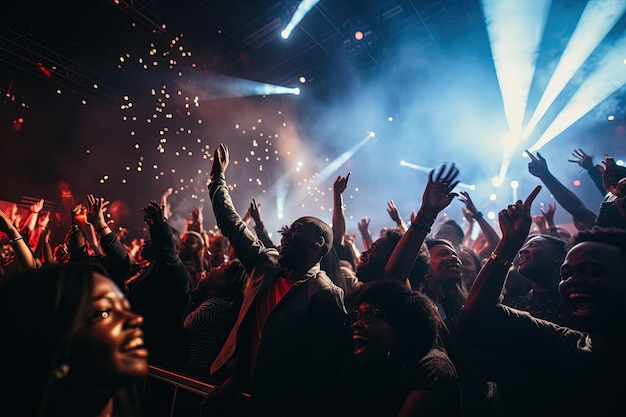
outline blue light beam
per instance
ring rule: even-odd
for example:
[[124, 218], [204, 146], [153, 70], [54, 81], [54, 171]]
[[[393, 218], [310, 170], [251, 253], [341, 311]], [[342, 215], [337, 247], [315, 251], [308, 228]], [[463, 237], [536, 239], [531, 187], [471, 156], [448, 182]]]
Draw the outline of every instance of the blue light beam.
[[[429, 174], [433, 169], [434, 168], [419, 165], [417, 164], [411, 163], [404, 160], [400, 160], [400, 165], [409, 168], [422, 172]], [[469, 190], [475, 190], [476, 188], [477, 187], [473, 184], [468, 184], [460, 182], [456, 185], [463, 188], [471, 189]]]
[[545, 113], [569, 81], [626, 11], [626, 0], [591, 0], [588, 1], [576, 27], [538, 104], [531, 118], [522, 135], [523, 140], [528, 139]]
[[502, 96], [505, 114], [507, 119], [510, 134], [515, 137], [521, 136], [523, 119], [528, 99], [529, 91], [534, 75], [538, 51], [545, 28], [549, 10], [551, 5], [551, 0], [516, 1], [512, 0], [482, 0], [481, 2], [490, 42], [493, 60]]
[[287, 94], [299, 95], [301, 93], [300, 88], [296, 87], [295, 88], [264, 83], [240, 78], [217, 74], [201, 74], [193, 76], [191, 84], [183, 83], [179, 84], [182, 89], [190, 89], [202, 99], [208, 100], [215, 99], [255, 96]]
[[626, 57], [626, 34], [610, 47], [609, 51], [598, 65], [595, 71], [589, 75], [559, 114], [553, 121], [535, 144], [527, 149], [531, 151], [536, 151], [553, 139], [611, 95], [626, 84], [626, 70], [624, 57]]
[[281, 37], [284, 39], [288, 39], [290, 35], [295, 28], [300, 22], [320, 0], [302, 0], [298, 6], [291, 19], [281, 33]]
[[326, 182], [329, 177], [344, 164], [362, 147], [370, 140], [376, 135], [372, 132], [369, 132], [361, 141], [348, 150], [346, 151], [320, 171], [319, 173], [313, 182], [314, 185], [319, 185]]

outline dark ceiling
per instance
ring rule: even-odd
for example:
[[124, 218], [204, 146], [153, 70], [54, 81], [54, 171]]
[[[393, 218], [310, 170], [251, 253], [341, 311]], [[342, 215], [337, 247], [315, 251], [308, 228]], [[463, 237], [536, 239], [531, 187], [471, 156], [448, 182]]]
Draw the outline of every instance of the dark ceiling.
[[[91, 79], [103, 78], [101, 94], [107, 96], [126, 91], [133, 85], [129, 78], [116, 76], [115, 63], [121, 51], [136, 51], [150, 43], [163, 44], [182, 33], [187, 47], [194, 52], [194, 61], [207, 70], [279, 85], [294, 85], [303, 74], [312, 82], [332, 82], [347, 75], [341, 72], [357, 70], [361, 72], [375, 71], [392, 64], [389, 59], [400, 39], [409, 37], [424, 48], [450, 44], [451, 39], [467, 35], [472, 30], [484, 30], [479, 26], [472, 28], [471, 24], [481, 23], [478, 1], [458, 0], [390, 0], [339, 0], [319, 2], [298, 26], [287, 43], [278, 36], [299, 2], [292, 0], [281, 1], [251, 0], [216, 1], [167, 0], [125, 1], [86, 1], [69, 0], [62, 2], [11, 2], [2, 22], [2, 61], [36, 76], [43, 76], [35, 63], [40, 60], [48, 66], [63, 62], [72, 70], [79, 70], [69, 82], [56, 75], [56, 83], [69, 86], [78, 92], [91, 92]], [[353, 38], [357, 29], [367, 34], [360, 43]]]
[[[465, 149], [477, 141], [486, 140], [485, 150], [493, 145], [481, 132], [463, 132], [464, 119], [479, 119], [487, 130], [499, 130], [505, 123], [486, 31], [479, 0], [321, 0], [285, 41], [278, 35], [299, 2], [294, 0], [200, 0], [90, 1], [67, 0], [62, 2], [13, 1], [4, 6], [0, 24], [0, 89], [4, 98], [0, 119], [3, 152], [1, 201], [24, 195], [58, 200], [58, 181], [69, 181], [77, 193], [93, 192], [111, 198], [126, 198], [133, 211], [171, 185], [178, 190], [178, 174], [200, 165], [205, 172], [209, 163], [206, 159], [218, 140], [237, 141], [232, 126], [241, 123], [252, 128], [262, 112], [280, 128], [288, 124], [277, 116], [299, 121], [300, 136], [309, 135], [308, 146], [321, 157], [334, 158], [347, 148], [347, 136], [361, 137], [375, 117], [394, 114], [402, 130], [388, 131], [391, 141], [367, 152], [366, 168], [374, 158], [389, 168], [381, 150], [401, 157], [437, 153], [421, 161], [425, 166], [435, 166], [444, 160], [463, 159], [466, 171], [488, 176], [498, 169], [498, 158], [486, 162], [476, 156], [489, 157], [489, 151], [473, 152]], [[200, 86], [200, 75], [189, 76], [191, 69], [197, 74], [221, 75], [304, 89], [297, 102], [291, 95], [263, 101], [259, 98], [208, 100], [200, 94], [204, 130], [198, 144], [210, 143], [203, 159], [178, 163], [164, 161], [157, 151], [165, 139], [179, 141], [178, 158], [192, 146], [199, 124], [177, 124], [161, 125], [132, 123], [151, 118], [155, 105], [165, 107], [165, 96], [178, 88], [179, 102], [168, 101], [168, 108], [176, 107], [173, 118], [184, 118], [187, 104], [181, 100], [190, 89]], [[125, 171], [133, 171], [140, 164], [154, 167], [155, 174], [141, 180], [123, 177]], [[404, 215], [419, 204], [419, 194], [411, 183], [411, 197], [405, 201]], [[580, 10], [585, 1], [554, 1], [554, 8]], [[462, 139], [456, 139], [458, 155], [452, 155], [445, 143], [454, 139], [446, 129], [456, 129]], [[380, 178], [382, 169], [361, 172], [360, 179]], [[477, 99], [500, 109], [479, 113]], [[406, 105], [406, 95], [435, 114]], [[381, 107], [380, 114], [357, 114], [373, 104]], [[572, 146], [584, 146], [584, 136], [571, 134]], [[359, 161], [355, 159], [340, 168], [358, 172]], [[555, 53], [545, 44], [545, 60], [554, 59]], [[430, 136], [426, 148], [415, 135]], [[456, 114], [454, 124], [445, 117], [448, 109]], [[567, 20], [555, 18], [555, 25], [567, 28]], [[366, 35], [360, 42], [353, 35], [358, 29]], [[338, 113], [337, 108], [346, 108], [354, 118]], [[23, 117], [24, 124], [15, 130], [15, 119]], [[189, 132], [191, 142], [183, 142], [183, 131]], [[284, 162], [288, 153], [282, 144], [280, 151]], [[247, 194], [272, 193], [264, 188]], [[116, 182], [102, 180], [108, 172]], [[273, 184], [279, 174], [264, 180]], [[218, 90], [219, 78], [210, 87]], [[467, 78], [469, 85], [457, 84]], [[123, 109], [131, 101], [135, 107]]]

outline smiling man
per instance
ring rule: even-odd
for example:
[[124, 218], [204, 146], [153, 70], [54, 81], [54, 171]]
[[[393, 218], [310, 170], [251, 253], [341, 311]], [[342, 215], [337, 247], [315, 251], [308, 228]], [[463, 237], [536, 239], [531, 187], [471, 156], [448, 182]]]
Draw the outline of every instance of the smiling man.
[[559, 325], [571, 328], [578, 328], [569, 313], [559, 293], [558, 288], [560, 280], [560, 269], [566, 254], [566, 241], [547, 235], [531, 235], [519, 252], [519, 259], [518, 272], [531, 281], [531, 289], [526, 295], [505, 299], [502, 304], [521, 310], [529, 312], [534, 317], [550, 321]]
[[457, 321], [457, 334], [467, 342], [499, 360], [503, 371], [514, 372], [519, 391], [516, 396], [520, 401], [503, 396], [505, 415], [518, 416], [553, 416], [556, 410], [559, 415], [576, 416], [604, 416], [623, 413], [623, 395], [626, 385], [623, 375], [626, 370], [626, 358], [623, 353], [626, 340], [626, 310], [623, 305], [626, 298], [626, 230], [599, 228], [576, 235], [561, 267], [560, 293], [580, 330], [574, 330], [535, 318], [528, 313], [506, 307], [498, 302], [503, 283], [511, 261], [526, 239], [531, 223], [530, 206], [540, 188], [536, 188], [524, 203], [520, 201], [501, 211], [499, 215], [503, 238], [479, 274]]

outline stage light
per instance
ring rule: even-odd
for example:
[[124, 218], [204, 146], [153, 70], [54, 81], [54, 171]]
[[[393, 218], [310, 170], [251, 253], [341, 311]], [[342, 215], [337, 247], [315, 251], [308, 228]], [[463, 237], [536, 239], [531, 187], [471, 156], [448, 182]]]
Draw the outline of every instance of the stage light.
[[295, 28], [300, 22], [320, 0], [302, 0], [296, 9], [292, 17], [285, 28], [281, 32], [281, 37], [284, 39], [288, 39], [290, 35]]
[[581, 181], [577, 179], [573, 181], [573, 185], [577, 187], [579, 187], [581, 185]]
[[491, 211], [489, 211], [487, 215], [487, 216], [490, 220], [494, 220], [496, 216], [495, 212]]
[[495, 201], [497, 199], [497, 195], [493, 193], [489, 196], [490, 201]]
[[492, 181], [492, 185], [496, 186], [494, 187], [498, 187], [502, 186], [503, 182], [503, 177], [497, 176], [495, 177], [493, 177], [491, 183]]
[[514, 180], [512, 181], [511, 181], [510, 185], [512, 189], [517, 189], [519, 186], [519, 182]]
[[306, 82], [306, 78], [304, 76], [300, 76], [299, 78], [299, 82], [304, 84]]
[[611, 115], [607, 118], [609, 121], [613, 121], [615, 118], [615, 116], [613, 115]]
[[354, 35], [354, 38], [358, 41], [362, 40], [364, 37], [364, 36], [363, 32], [359, 31], [356, 31]]

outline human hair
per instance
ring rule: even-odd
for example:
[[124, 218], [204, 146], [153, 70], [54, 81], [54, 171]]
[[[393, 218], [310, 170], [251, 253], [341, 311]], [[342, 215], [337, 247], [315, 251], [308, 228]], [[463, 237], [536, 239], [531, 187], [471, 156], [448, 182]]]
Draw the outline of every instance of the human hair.
[[388, 322], [398, 336], [398, 343], [393, 354], [398, 356], [402, 361], [418, 360], [433, 348], [438, 334], [439, 322], [437, 309], [431, 300], [426, 296], [416, 291], [411, 290], [401, 283], [393, 280], [382, 280], [364, 284], [357, 298], [355, 307], [365, 302], [381, 310], [384, 314]]
[[192, 236], [196, 238], [202, 246], [205, 246], [205, 242], [204, 238], [201, 234], [201, 233], [191, 230], [187, 230], [181, 237], [181, 241], [186, 239], [190, 236]]
[[301, 223], [307, 227], [311, 227], [315, 234], [320, 237], [324, 237], [324, 248], [323, 255], [326, 255], [330, 251], [333, 244], [333, 233], [331, 227], [324, 221], [316, 217], [310, 216], [304, 216], [295, 221]]
[[192, 293], [192, 299], [195, 303], [199, 304], [206, 300], [211, 292], [211, 288], [219, 287], [219, 295], [229, 297], [239, 304], [242, 301], [246, 286], [248, 285], [249, 276], [243, 264], [236, 258], [225, 263], [224, 269], [220, 272], [223, 274], [224, 280], [218, 283], [214, 282], [216, 271], [210, 271], [207, 277], [201, 280]]
[[[52, 370], [69, 360], [72, 338], [81, 320], [85, 316], [90, 303], [93, 287], [93, 273], [109, 276], [101, 265], [91, 262], [73, 262], [65, 264], [47, 264], [38, 269], [20, 272], [2, 279], [0, 283], [0, 332], [3, 336], [3, 341], [0, 345], [0, 388], [2, 392], [0, 408], [9, 415], [28, 415], [37, 416], [42, 414]], [[29, 396], [32, 400], [23, 402], [24, 396]]]
[[404, 234], [404, 230], [400, 228], [395, 227], [393, 228], [387, 228], [384, 233], [383, 237], [387, 238], [387, 239], [391, 244], [392, 247], [395, 247], [401, 238]]
[[480, 258], [473, 249], [469, 248], [465, 246], [461, 246], [461, 251], [470, 255], [471, 256], [474, 263], [476, 269], [476, 273], [478, 273], [482, 267], [482, 262]]
[[463, 239], [465, 235], [461, 227], [455, 220], [451, 219], [442, 223], [442, 225], [447, 225], [452, 226], [455, 231], [456, 234], [462, 239]]
[[434, 246], [439, 245], [445, 245], [453, 249], [456, 254], [456, 250], [453, 244], [449, 240], [445, 239], [426, 239], [424, 242], [429, 250], [431, 250]]
[[564, 240], [551, 235], [541, 234], [536, 234], [525, 241], [528, 242], [531, 238], [540, 237], [546, 240], [552, 247], [556, 254], [564, 256], [567, 252], [567, 242]]
[[626, 229], [609, 227], [594, 227], [594, 228], [578, 232], [566, 246], [567, 251], [578, 244], [585, 242], [596, 242], [603, 243], [615, 246], [619, 248], [621, 252], [626, 253]]

